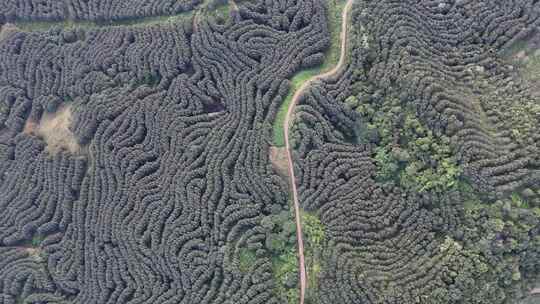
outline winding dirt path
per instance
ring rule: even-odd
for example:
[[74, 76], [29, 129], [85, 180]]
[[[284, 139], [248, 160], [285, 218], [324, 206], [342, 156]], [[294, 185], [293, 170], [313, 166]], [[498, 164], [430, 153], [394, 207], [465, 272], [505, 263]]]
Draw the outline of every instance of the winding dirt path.
[[234, 0], [230, 0], [229, 2], [231, 6], [232, 9], [236, 11], [239, 11], [239, 7], [238, 6]]
[[302, 230], [300, 210], [298, 196], [295, 180], [294, 170], [292, 157], [292, 153], [289, 140], [289, 128], [294, 112], [295, 107], [299, 99], [307, 88], [315, 81], [329, 77], [334, 75], [341, 71], [346, 62], [347, 47], [348, 43], [347, 38], [347, 29], [349, 21], [350, 12], [354, 0], [348, 0], [342, 12], [342, 25], [340, 37], [341, 41], [341, 49], [339, 63], [331, 70], [315, 76], [304, 82], [300, 88], [294, 94], [288, 109], [283, 125], [285, 140], [285, 145], [287, 153], [287, 161], [291, 187], [293, 194], [293, 200], [295, 212], [297, 235], [297, 240], [299, 260], [300, 280], [300, 304], [304, 304], [305, 292], [307, 284], [307, 279], [305, 266], [304, 249], [302, 234]]

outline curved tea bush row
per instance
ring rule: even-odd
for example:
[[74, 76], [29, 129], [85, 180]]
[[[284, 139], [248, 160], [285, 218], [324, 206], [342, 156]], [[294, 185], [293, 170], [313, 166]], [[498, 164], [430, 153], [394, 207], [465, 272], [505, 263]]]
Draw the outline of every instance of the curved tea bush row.
[[[189, 68], [188, 61], [190, 55], [189, 40], [190, 31], [188, 21], [172, 26], [154, 26], [146, 28], [129, 29], [121, 27], [115, 27], [108, 30], [97, 30], [85, 31], [81, 29], [63, 31], [54, 29], [44, 33], [29, 33], [17, 32], [10, 35], [0, 46], [0, 69], [5, 72], [0, 76], [2, 85], [24, 89], [28, 98], [41, 101], [54, 109], [54, 98], [74, 99], [79, 96], [94, 94], [106, 88], [129, 82], [143, 82], [153, 79], [165, 78], [170, 79]], [[7, 100], [14, 98], [6, 95]]]
[[[276, 277], [271, 236], [261, 222], [270, 216], [280, 215], [289, 209], [285, 182], [273, 171], [268, 152], [274, 116], [289, 87], [288, 77], [301, 67], [304, 58], [324, 51], [328, 44], [324, 2], [316, 0], [297, 0], [282, 8], [282, 1], [263, 1], [244, 5], [225, 23], [202, 16], [176, 24], [135, 29], [120, 27], [71, 31], [53, 30], [42, 33], [13, 33], [0, 42], [0, 90], [1, 94], [0, 165], [3, 172], [0, 193], [1, 220], [0, 247], [1, 252], [0, 275], [2, 303], [52, 301], [74, 303], [283, 303], [286, 297], [297, 292], [294, 280], [284, 289]], [[47, 148], [48, 142], [32, 131], [43, 123], [44, 113], [53, 117], [68, 105], [72, 118], [67, 124], [81, 150], [77, 154], [62, 150], [52, 154]], [[35, 264], [25, 262], [29, 253], [40, 258]], [[278, 18], [286, 25], [275, 25]]]
[[534, 1], [363, 1], [357, 3], [353, 18], [351, 61], [349, 68], [336, 78], [313, 84], [297, 107], [293, 135], [295, 164], [300, 201], [304, 209], [317, 216], [323, 225], [326, 237], [321, 256], [321, 269], [311, 287], [310, 301], [318, 303], [511, 303], [524, 296], [538, 279], [540, 246], [540, 216], [535, 208], [539, 206], [538, 172], [538, 116], [533, 113], [540, 102], [496, 54], [538, 24], [538, 4]]
[[463, 1], [434, 4], [429, 1], [422, 1], [416, 4], [405, 2], [386, 1], [377, 3], [366, 1], [355, 19], [369, 31], [370, 54], [365, 64], [370, 66], [367, 72], [368, 81], [377, 85], [378, 93], [384, 95], [392, 88], [400, 91], [400, 98], [414, 107], [421, 121], [437, 134], [444, 134], [455, 142], [458, 157], [465, 174], [480, 191], [499, 195], [539, 184], [540, 177], [538, 153], [539, 145], [538, 128], [540, 124], [533, 104], [539, 104], [526, 90], [494, 53], [516, 40], [525, 36], [534, 28], [540, 25], [540, 7], [536, 1], [525, 0], [508, 2], [494, 1]]
[[29, 20], [78, 20], [109, 21], [151, 16], [172, 15], [192, 10], [203, 2], [200, 0], [169, 0], [165, 1], [127, 0], [116, 1], [100, 0], [95, 1], [73, 0], [68, 1], [46, 0], [4, 0], [0, 6], [0, 18], [8, 21]]

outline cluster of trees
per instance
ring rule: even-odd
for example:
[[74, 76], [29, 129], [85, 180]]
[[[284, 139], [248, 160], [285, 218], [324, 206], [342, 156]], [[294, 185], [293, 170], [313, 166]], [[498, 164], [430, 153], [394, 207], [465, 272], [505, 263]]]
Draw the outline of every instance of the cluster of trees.
[[[375, 145], [375, 159], [377, 166], [377, 179], [382, 181], [387, 180], [396, 180], [403, 186], [420, 192], [429, 191], [445, 192], [449, 189], [457, 186], [461, 170], [450, 146], [451, 142], [450, 138], [444, 135], [437, 135], [427, 128], [417, 119], [414, 111], [409, 105], [390, 93], [378, 102], [370, 102], [366, 97], [367, 102], [360, 102], [359, 98], [354, 95], [347, 98], [345, 102], [346, 109], [354, 111], [359, 114], [359, 125], [355, 128], [356, 134], [355, 142]], [[359, 96], [365, 98], [364, 93]], [[355, 88], [362, 87], [356, 84]]]
[[[454, 5], [440, 4], [442, 8], [432, 11], [424, 6], [423, 2], [392, 5], [385, 3], [365, 3], [359, 6], [354, 22], [363, 24], [368, 33], [358, 39], [370, 45], [357, 53], [364, 58], [362, 64], [366, 80], [377, 85], [376, 92], [363, 91], [361, 87], [355, 87], [362, 102], [372, 94], [375, 103], [380, 103], [381, 97], [394, 91], [403, 102], [413, 107], [420, 121], [439, 136], [444, 135], [453, 139], [457, 150], [456, 154], [465, 174], [480, 191], [504, 195], [516, 190], [540, 183], [540, 174], [538, 170], [539, 136], [538, 128], [540, 123], [532, 105], [538, 103], [523, 84], [512, 76], [507, 67], [501, 63], [496, 53], [514, 41], [526, 35], [540, 23], [540, 14], [534, 1], [524, 0], [511, 3], [462, 1]], [[387, 18], [379, 18], [377, 12], [384, 6], [392, 7]], [[403, 21], [401, 15], [411, 16]], [[480, 16], [470, 12], [483, 12]]]
[[[283, 303], [275, 291], [277, 284], [287, 284], [286, 297], [291, 299], [298, 296], [293, 222], [290, 216], [268, 231], [263, 219], [289, 209], [286, 183], [273, 170], [268, 153], [275, 114], [289, 87], [288, 77], [301, 68], [304, 58], [323, 52], [329, 41], [323, 0], [268, 1], [240, 4], [240, 10], [225, 23], [216, 23], [201, 14], [189, 20], [145, 27], [102, 27], [92, 30], [78, 28], [54, 29], [38, 33], [13, 32], [0, 41], [0, 294], [0, 299], [6, 303], [29, 302], [114, 303], [146, 302], [151, 303]], [[54, 115], [68, 103], [73, 120], [67, 124], [81, 147], [81, 153], [76, 155], [64, 150], [49, 154], [43, 139], [25, 130], [30, 123], [40, 123], [43, 113]], [[42, 241], [31, 251], [41, 256], [36, 263], [26, 263], [24, 253], [37, 235]], [[289, 24], [276, 30], [276, 19]], [[42, 283], [37, 277], [41, 271], [46, 274]], [[276, 255], [283, 261], [275, 264]]]
[[261, 221], [261, 225], [265, 230], [265, 245], [272, 262], [272, 270], [276, 284], [274, 289], [281, 303], [287, 303], [291, 304], [298, 303], [299, 299], [299, 270], [297, 250], [296, 225], [292, 208], [288, 211], [283, 211], [264, 217]]
[[8, 21], [31, 20], [47, 20], [54, 21], [71, 19], [76, 20], [109, 21], [151, 16], [172, 15], [192, 10], [203, 2], [201, 0], [153, 0], [149, 1], [145, 0], [123, 0], [119, 1], [105, 0], [95, 0], [91, 1], [77, 0], [62, 1], [50, 0], [4, 0], [0, 6], [0, 18]]
[[353, 40], [349, 67], [336, 78], [313, 84], [297, 108], [293, 135], [300, 201], [305, 209], [316, 213], [324, 227], [326, 239], [322, 251], [321, 270], [312, 299], [321, 303], [511, 303], [527, 294], [538, 279], [540, 239], [538, 148], [538, 116], [533, 113], [538, 102], [501, 62], [493, 50], [499, 50], [540, 21], [536, 1], [516, 1], [509, 3], [497, 1], [457, 1], [453, 4], [429, 1], [363, 1], [357, 3], [353, 18]]

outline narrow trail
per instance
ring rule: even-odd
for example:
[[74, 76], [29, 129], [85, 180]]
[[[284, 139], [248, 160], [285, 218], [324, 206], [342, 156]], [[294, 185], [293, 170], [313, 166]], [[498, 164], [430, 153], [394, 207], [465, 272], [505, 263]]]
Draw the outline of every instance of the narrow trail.
[[[100, 21], [98, 20], [82, 20], [73, 18], [74, 13], [68, 9], [67, 13], [64, 15], [68, 16], [62, 20], [50, 21], [52, 20], [19, 20], [6, 23], [4, 26], [11, 26], [16, 28], [21, 31], [32, 32], [43, 32], [48, 30], [53, 27], [69, 28], [76, 27], [91, 29], [107, 28], [123, 26], [124, 27], [143, 27], [164, 24], [168, 24], [172, 22], [176, 22], [178, 18], [187, 18], [194, 17], [193, 26], [195, 26], [198, 21], [198, 16], [207, 4], [208, 0], [205, 0], [201, 3], [190, 10], [179, 12], [169, 15], [140, 16], [117, 20]], [[236, 4], [231, 0], [233, 5], [237, 8]]]
[[304, 304], [305, 293], [307, 284], [307, 280], [305, 264], [303, 238], [299, 202], [295, 179], [292, 155], [289, 139], [289, 126], [293, 116], [295, 107], [299, 99], [307, 88], [315, 81], [330, 77], [340, 72], [346, 62], [347, 46], [347, 31], [349, 20], [350, 12], [354, 0], [348, 0], [342, 12], [342, 22], [340, 38], [341, 40], [341, 49], [339, 63], [332, 69], [322, 74], [316, 75], [304, 82], [300, 88], [294, 94], [288, 109], [283, 125], [285, 140], [285, 145], [287, 153], [287, 161], [291, 187], [293, 195], [293, 200], [295, 212], [297, 235], [297, 242], [299, 259], [300, 281], [300, 304]]

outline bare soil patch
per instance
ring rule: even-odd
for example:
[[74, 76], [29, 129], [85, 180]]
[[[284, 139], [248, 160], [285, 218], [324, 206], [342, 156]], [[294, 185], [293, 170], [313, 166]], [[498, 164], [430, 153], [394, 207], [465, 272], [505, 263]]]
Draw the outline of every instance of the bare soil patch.
[[59, 108], [56, 112], [52, 113], [45, 112], [37, 126], [32, 125], [32, 122], [27, 122], [30, 130], [34, 130], [35, 134], [43, 138], [47, 145], [46, 150], [50, 153], [57, 153], [61, 150], [65, 150], [73, 154], [77, 154], [82, 150], [78, 143], [75, 136], [69, 128], [72, 121], [72, 115], [71, 106], [65, 106]]
[[17, 29], [13, 24], [7, 23], [1, 26], [0, 27], [0, 42], [10, 34], [16, 31], [17, 31]]
[[30, 135], [36, 135], [38, 124], [37, 122], [31, 119], [28, 119], [25, 124], [23, 131], [23, 133]]
[[285, 147], [277, 147], [274, 146], [270, 147], [270, 159], [274, 168], [278, 173], [279, 175], [283, 177], [287, 177], [288, 175], [287, 151]]

